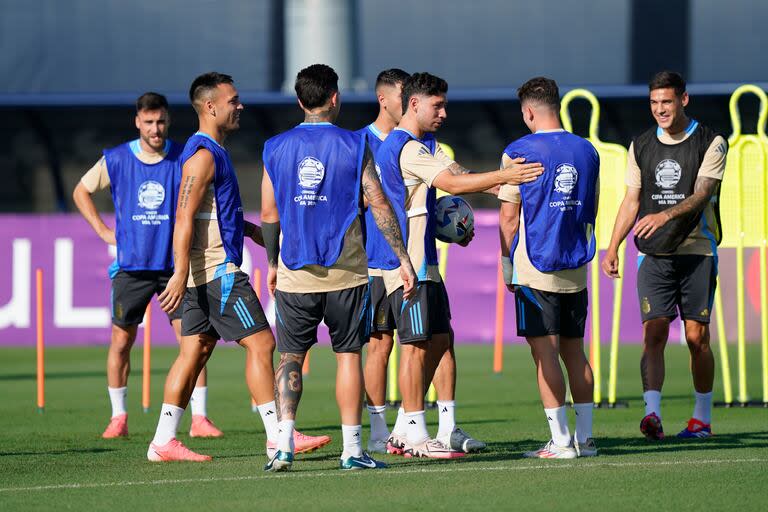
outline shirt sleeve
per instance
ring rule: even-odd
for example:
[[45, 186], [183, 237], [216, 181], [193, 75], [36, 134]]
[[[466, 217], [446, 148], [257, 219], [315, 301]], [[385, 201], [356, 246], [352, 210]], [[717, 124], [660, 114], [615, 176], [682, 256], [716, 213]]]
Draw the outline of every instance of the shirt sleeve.
[[713, 178], [722, 181], [725, 172], [727, 151], [728, 149], [727, 143], [723, 137], [718, 135], [714, 139], [707, 150], [698, 172], [698, 176]]
[[633, 143], [629, 145], [625, 183], [628, 187], [635, 188], [641, 188], [642, 184], [641, 177], [641, 171], [636, 161], [634, 152]]
[[[404, 146], [400, 156], [401, 168], [405, 177], [420, 180], [430, 187], [435, 178], [450, 165], [433, 155], [425, 145], [415, 140], [411, 140]], [[443, 158], [448, 159], [444, 154]]]
[[[502, 201], [514, 203], [521, 203], [521, 196], [519, 186], [515, 185], [505, 184], [501, 186], [497, 197]], [[511, 158], [505, 153], [504, 153], [501, 160], [503, 168], [511, 165], [512, 158]]]
[[436, 159], [443, 163], [446, 168], [456, 162], [450, 158], [443, 150], [441, 145], [438, 142], [436, 145], [435, 155], [434, 155]]
[[103, 156], [90, 170], [86, 172], [81, 179], [81, 182], [89, 193], [93, 193], [98, 190], [102, 190], [106, 188], [110, 185], [110, 180], [105, 159]]

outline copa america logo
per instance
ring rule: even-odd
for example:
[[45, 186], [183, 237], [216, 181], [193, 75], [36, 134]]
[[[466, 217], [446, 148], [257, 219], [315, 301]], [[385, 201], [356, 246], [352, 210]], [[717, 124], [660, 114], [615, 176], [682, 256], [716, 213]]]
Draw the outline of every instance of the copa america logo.
[[138, 195], [138, 202], [139, 206], [147, 210], [156, 210], [163, 203], [165, 196], [165, 191], [163, 185], [157, 182], [150, 180], [142, 183], [139, 188]]
[[298, 177], [300, 186], [305, 189], [315, 189], [322, 181], [324, 177], [325, 171], [324, 165], [317, 159], [313, 157], [305, 157], [298, 165]]
[[680, 179], [682, 170], [678, 162], [670, 159], [663, 160], [656, 166], [655, 171], [656, 185], [664, 189], [672, 189], [676, 186]]
[[555, 171], [555, 182], [554, 180], [555, 191], [565, 194], [570, 193], [576, 185], [578, 178], [578, 173], [575, 167], [569, 164], [560, 164]]

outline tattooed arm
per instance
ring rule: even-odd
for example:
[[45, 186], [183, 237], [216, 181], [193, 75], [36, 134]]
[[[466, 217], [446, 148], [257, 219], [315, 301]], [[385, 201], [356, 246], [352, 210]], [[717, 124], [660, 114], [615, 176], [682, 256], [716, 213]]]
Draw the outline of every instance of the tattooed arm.
[[303, 389], [302, 368], [306, 354], [290, 353], [282, 353], [280, 357], [280, 361], [275, 374], [275, 395], [276, 403], [279, 413], [279, 420], [294, 420]]
[[415, 291], [416, 276], [406, 249], [398, 220], [387, 197], [384, 193], [372, 158], [367, 150], [362, 176], [362, 189], [378, 228], [400, 261], [400, 273], [404, 283], [404, 295], [406, 299], [411, 297]]
[[186, 289], [187, 280], [189, 272], [190, 251], [194, 228], [194, 218], [201, 204], [207, 190], [214, 177], [215, 166], [212, 154], [207, 150], [202, 148], [184, 163], [175, 219], [173, 238], [174, 272], [165, 289], [158, 298], [163, 310], [167, 312], [175, 311], [180, 304]]
[[635, 233], [639, 238], [646, 239], [651, 236], [659, 229], [671, 220], [701, 212], [709, 201], [720, 183], [720, 180], [711, 177], [699, 176], [696, 180], [693, 194], [676, 205], [661, 212], [654, 214], [647, 215], [639, 220], [635, 228]]

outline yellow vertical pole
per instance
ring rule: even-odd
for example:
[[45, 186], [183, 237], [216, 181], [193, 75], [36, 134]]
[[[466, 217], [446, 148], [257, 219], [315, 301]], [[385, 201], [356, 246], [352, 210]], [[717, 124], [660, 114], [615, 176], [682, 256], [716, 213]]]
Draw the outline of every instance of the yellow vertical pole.
[[729, 361], [723, 309], [722, 302], [722, 295], [718, 276], [715, 294], [715, 312], [717, 324], [718, 342], [723, 379], [724, 399], [724, 403], [728, 405], [732, 404], [733, 400], [732, 385], [732, 380]]
[[623, 280], [625, 264], [624, 251], [626, 244], [622, 243], [619, 248], [618, 252], [620, 256], [619, 261], [619, 274], [621, 277], [614, 282], [614, 292], [612, 318], [609, 372], [608, 395], [608, 400], [609, 406], [615, 405], [617, 398], [618, 351], [619, 347], [620, 322], [623, 290]]

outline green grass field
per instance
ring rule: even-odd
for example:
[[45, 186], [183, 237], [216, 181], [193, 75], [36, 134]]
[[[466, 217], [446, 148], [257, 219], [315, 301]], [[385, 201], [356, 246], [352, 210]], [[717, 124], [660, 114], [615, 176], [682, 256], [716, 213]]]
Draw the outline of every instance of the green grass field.
[[[167, 348], [154, 350], [152, 408], [149, 414], [141, 413], [141, 350], [134, 351], [134, 373], [129, 385], [129, 440], [105, 441], [99, 437], [110, 416], [104, 376], [106, 348], [48, 349], [46, 411], [38, 415], [35, 404], [34, 350], [0, 349], [0, 510], [342, 510], [423, 509], [468, 510], [518, 509], [607, 510], [768, 510], [768, 409], [715, 409], [712, 440], [680, 442], [674, 436], [654, 445], [641, 438], [637, 426], [643, 414], [638, 366], [639, 347], [623, 347], [620, 358], [619, 397], [630, 401], [629, 409], [595, 411], [595, 433], [601, 456], [570, 461], [523, 460], [520, 453], [545, 441], [549, 434], [537, 396], [532, 365], [527, 346], [506, 346], [504, 375], [491, 375], [492, 347], [460, 347], [457, 421], [466, 431], [488, 443], [488, 451], [453, 461], [411, 461], [391, 455], [381, 457], [392, 466], [388, 470], [344, 473], [336, 469], [341, 437], [333, 391], [333, 358], [329, 348], [314, 348], [297, 424], [304, 433], [330, 433], [335, 442], [319, 451], [296, 459], [292, 473], [263, 474], [265, 438], [259, 415], [252, 413], [243, 375], [244, 353], [238, 347], [220, 346], [209, 364], [209, 415], [226, 434], [219, 440], [189, 440], [185, 432], [179, 437], [193, 449], [214, 456], [212, 463], [149, 463], [144, 457], [156, 424], [164, 377], [175, 351]], [[690, 416], [693, 404], [686, 348], [671, 344], [667, 351], [667, 382], [664, 390], [663, 413], [667, 435], [678, 432]], [[750, 346], [750, 393], [759, 398], [759, 346]], [[437, 412], [428, 412], [431, 433], [436, 432]], [[719, 373], [714, 395], [718, 401], [722, 396]], [[390, 426], [396, 412], [389, 411]], [[181, 426], [188, 429], [189, 417]]]

